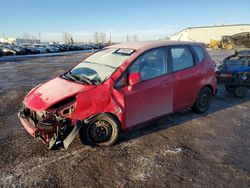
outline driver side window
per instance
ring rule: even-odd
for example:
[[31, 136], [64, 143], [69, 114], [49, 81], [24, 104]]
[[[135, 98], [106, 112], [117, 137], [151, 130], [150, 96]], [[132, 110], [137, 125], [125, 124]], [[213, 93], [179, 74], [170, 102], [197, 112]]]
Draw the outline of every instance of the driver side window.
[[165, 58], [165, 54], [163, 49], [155, 49], [147, 52], [146, 52], [142, 55], [130, 66], [129, 70], [129, 74], [136, 73], [134, 72], [139, 72], [141, 75], [141, 80], [148, 80], [162, 75], [166, 73], [167, 73], [167, 68]]

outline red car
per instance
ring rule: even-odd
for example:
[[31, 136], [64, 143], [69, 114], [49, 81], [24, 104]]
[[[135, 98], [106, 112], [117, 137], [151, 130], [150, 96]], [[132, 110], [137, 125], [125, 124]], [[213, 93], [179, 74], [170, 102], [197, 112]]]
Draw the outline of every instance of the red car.
[[214, 64], [204, 47], [198, 43], [167, 41], [151, 41], [149, 42], [140, 42], [119, 44], [107, 47], [93, 54], [80, 63], [75, 67], [67, 72], [34, 88], [28, 93], [23, 102], [24, 106], [19, 113], [19, 117], [24, 127], [32, 136], [41, 138], [51, 148], [67, 148], [80, 129], [80, 136], [91, 145], [109, 146], [115, 143], [121, 131], [126, 131], [137, 125], [155, 118], [191, 107], [196, 112], [201, 113], [205, 112], [209, 109], [212, 97], [216, 93], [217, 87]]

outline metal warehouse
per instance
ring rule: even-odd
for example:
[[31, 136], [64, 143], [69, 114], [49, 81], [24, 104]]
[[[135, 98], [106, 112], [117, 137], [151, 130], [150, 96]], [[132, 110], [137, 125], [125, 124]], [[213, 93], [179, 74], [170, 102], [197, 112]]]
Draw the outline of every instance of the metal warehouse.
[[222, 36], [230, 36], [239, 33], [246, 32], [250, 32], [250, 24], [239, 24], [235, 25], [219, 25], [211, 26], [193, 27], [189, 27], [180, 31], [176, 33], [171, 36], [170, 37], [171, 40], [190, 41], [198, 42], [202, 42], [206, 44], [209, 44], [211, 39], [216, 40], [221, 40]]

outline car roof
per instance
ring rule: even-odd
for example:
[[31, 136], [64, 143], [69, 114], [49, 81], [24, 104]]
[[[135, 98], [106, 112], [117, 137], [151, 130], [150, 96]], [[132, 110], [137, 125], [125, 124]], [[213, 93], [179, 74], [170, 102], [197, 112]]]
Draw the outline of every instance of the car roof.
[[145, 51], [150, 49], [159, 47], [163, 46], [174, 45], [191, 45], [198, 44], [200, 43], [190, 42], [177, 41], [167, 40], [160, 40], [156, 41], [146, 41], [134, 42], [130, 42], [122, 43], [106, 47], [109, 48], [123, 48], [132, 49], [138, 51]]

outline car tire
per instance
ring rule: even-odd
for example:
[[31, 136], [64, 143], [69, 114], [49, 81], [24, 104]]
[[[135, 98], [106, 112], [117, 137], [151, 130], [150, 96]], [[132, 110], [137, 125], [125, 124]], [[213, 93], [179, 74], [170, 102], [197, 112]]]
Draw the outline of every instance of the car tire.
[[204, 87], [204, 88], [200, 90], [199, 94], [195, 102], [195, 103], [192, 108], [194, 112], [199, 113], [205, 113], [209, 108], [211, 104], [212, 98], [212, 92], [210, 88], [206, 87]]
[[247, 88], [243, 86], [239, 86], [235, 88], [237, 89], [234, 90], [234, 95], [239, 98], [243, 98], [247, 96]]
[[80, 138], [83, 143], [92, 146], [110, 146], [115, 144], [119, 136], [120, 130], [120, 122], [110, 114], [103, 114], [97, 116], [93, 118], [86, 124], [81, 128], [80, 133]]
[[233, 85], [225, 85], [225, 88], [227, 92], [231, 93], [235, 91], [236, 87]]

